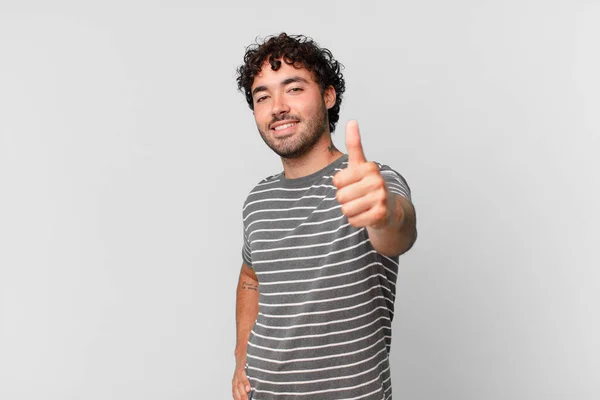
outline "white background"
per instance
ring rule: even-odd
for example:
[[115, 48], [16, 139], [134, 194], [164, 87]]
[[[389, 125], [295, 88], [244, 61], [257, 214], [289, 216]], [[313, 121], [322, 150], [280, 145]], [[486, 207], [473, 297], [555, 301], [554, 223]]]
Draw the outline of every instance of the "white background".
[[235, 72], [246, 48], [256, 37], [282, 32], [307, 34], [329, 49], [346, 67], [347, 90], [335, 142], [343, 150], [345, 121], [358, 118], [367, 157], [393, 166], [409, 181], [418, 214], [419, 242], [401, 260], [392, 352], [392, 373], [395, 399], [596, 399], [600, 397], [600, 259], [598, 255], [600, 114], [600, 1], [487, 1], [320, 1], [294, 2], [215, 2], [214, 6], [195, 1], [52, 2], [0, 1], [0, 399], [37, 399], [229, 399], [233, 368], [235, 287], [241, 261], [241, 207], [247, 193], [261, 178], [281, 171], [279, 159], [262, 143], [242, 94], [236, 91]]

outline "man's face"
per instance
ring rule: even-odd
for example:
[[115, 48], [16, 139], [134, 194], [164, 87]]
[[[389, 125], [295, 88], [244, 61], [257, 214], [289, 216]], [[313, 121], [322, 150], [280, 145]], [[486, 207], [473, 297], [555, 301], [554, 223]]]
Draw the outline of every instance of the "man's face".
[[296, 68], [283, 62], [277, 71], [273, 71], [267, 61], [254, 79], [252, 87], [255, 120], [259, 131], [264, 141], [275, 153], [284, 158], [297, 158], [307, 153], [318, 141], [328, 129], [327, 109], [331, 108], [335, 103], [335, 91], [333, 87], [329, 87], [322, 93], [311, 72], [303, 68]]

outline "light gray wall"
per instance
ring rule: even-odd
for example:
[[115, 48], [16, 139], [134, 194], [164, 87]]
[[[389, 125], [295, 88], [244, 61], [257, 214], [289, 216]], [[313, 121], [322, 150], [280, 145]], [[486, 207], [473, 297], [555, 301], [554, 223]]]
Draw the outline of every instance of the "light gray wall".
[[[600, 275], [598, 271], [600, 92], [600, 2], [596, 1], [372, 1], [228, 2], [205, 5], [197, 1], [152, 2], [148, 1], [88, 2], [0, 2], [0, 399], [38, 399], [228, 399], [234, 362], [234, 291], [241, 260], [241, 204], [255, 182], [282, 169], [279, 160], [260, 140], [242, 95], [236, 92], [234, 71], [247, 45], [257, 36], [281, 32], [306, 33], [331, 50], [346, 65], [347, 93], [340, 120], [359, 119], [367, 157], [393, 165], [410, 183], [418, 213], [419, 239], [414, 249], [401, 258], [392, 358], [395, 399], [596, 399], [600, 397]], [[344, 149], [343, 128], [334, 139]]]

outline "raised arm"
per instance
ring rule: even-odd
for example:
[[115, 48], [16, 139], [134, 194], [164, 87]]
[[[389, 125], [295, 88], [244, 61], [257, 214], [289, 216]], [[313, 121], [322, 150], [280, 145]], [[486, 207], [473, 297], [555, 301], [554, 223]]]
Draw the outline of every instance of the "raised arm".
[[232, 382], [232, 393], [235, 400], [248, 400], [247, 394], [251, 389], [245, 370], [248, 339], [258, 313], [258, 301], [259, 297], [258, 286], [258, 279], [252, 269], [247, 264], [242, 264], [237, 288], [236, 305], [236, 344], [235, 353], [236, 365]]
[[388, 212], [383, 220], [388, 221], [379, 227], [367, 227], [369, 237], [373, 246], [379, 253], [390, 256], [394, 256], [402, 254], [410, 249], [416, 240], [417, 236], [415, 210], [411, 202], [405, 198], [399, 195], [391, 193], [386, 189], [386, 197], [385, 201], [388, 205]]
[[360, 228], [366, 227], [371, 242], [375, 250], [384, 255], [391, 256], [396, 256], [409, 250], [414, 243], [417, 237], [415, 208], [407, 198], [390, 191], [377, 165], [372, 162], [367, 162], [363, 150], [358, 126], [355, 121], [351, 121], [347, 124], [346, 133], [346, 142], [348, 153], [348, 167], [335, 175], [333, 182], [338, 189], [336, 196], [342, 211], [352, 226]]

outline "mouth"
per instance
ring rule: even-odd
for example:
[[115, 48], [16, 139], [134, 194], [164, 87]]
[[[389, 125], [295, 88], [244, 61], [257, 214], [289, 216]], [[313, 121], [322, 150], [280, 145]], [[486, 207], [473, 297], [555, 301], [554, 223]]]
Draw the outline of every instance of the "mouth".
[[294, 131], [296, 126], [299, 122], [300, 121], [293, 121], [287, 120], [289, 121], [283, 121], [277, 122], [271, 125], [270, 129], [278, 136], [290, 133]]

